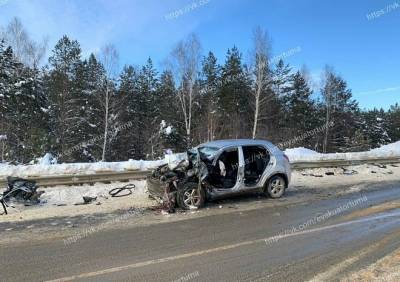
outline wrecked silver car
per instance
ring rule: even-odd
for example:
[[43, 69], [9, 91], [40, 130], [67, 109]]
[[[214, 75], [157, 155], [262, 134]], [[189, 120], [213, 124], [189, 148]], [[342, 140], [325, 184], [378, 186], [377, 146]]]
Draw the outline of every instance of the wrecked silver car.
[[176, 205], [184, 209], [199, 208], [203, 206], [205, 201], [236, 194], [258, 190], [273, 198], [278, 198], [282, 196], [289, 184], [291, 173], [289, 161], [282, 151], [270, 142], [262, 140], [224, 140], [214, 141], [202, 144], [188, 151], [187, 158], [181, 161], [176, 165], [166, 164], [155, 169], [147, 179], [147, 185], [150, 195], [154, 198], [162, 200], [169, 210], [173, 210]]

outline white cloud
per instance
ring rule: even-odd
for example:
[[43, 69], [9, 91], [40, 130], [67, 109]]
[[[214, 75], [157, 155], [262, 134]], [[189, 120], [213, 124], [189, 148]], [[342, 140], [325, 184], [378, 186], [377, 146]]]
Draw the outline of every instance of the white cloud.
[[385, 93], [389, 92], [400, 91], [400, 86], [394, 86], [396, 87], [391, 87], [379, 89], [369, 91], [359, 92], [355, 94], [361, 95], [365, 95], [376, 94]]

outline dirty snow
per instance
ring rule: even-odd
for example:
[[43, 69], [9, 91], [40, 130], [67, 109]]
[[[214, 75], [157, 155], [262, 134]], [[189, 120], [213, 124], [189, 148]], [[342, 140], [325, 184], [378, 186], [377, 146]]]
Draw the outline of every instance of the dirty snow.
[[370, 281], [374, 281], [395, 282], [400, 281], [400, 249], [396, 249], [396, 250], [368, 266], [368, 267], [353, 272], [347, 275], [347, 277], [340, 280], [340, 281], [345, 282]]
[[[0, 222], [17, 220], [20, 221], [54, 217], [71, 216], [86, 214], [107, 213], [119, 210], [126, 210], [130, 208], [147, 208], [158, 204], [148, 197], [145, 181], [131, 181], [128, 183], [117, 182], [109, 184], [96, 183], [95, 185], [67, 186], [60, 186], [54, 187], [40, 188], [37, 190], [46, 192], [40, 198], [40, 204], [31, 206], [25, 206], [22, 204], [12, 203], [13, 207], [7, 209], [10, 214], [0, 216]], [[125, 197], [113, 198], [108, 193], [111, 189], [127, 185], [128, 184], [133, 184], [137, 187], [133, 189], [132, 194]], [[83, 196], [98, 197], [92, 203], [84, 205], [74, 205], [78, 203], [83, 203]]]
[[363, 164], [365, 165], [350, 166], [343, 168], [338, 167], [336, 168], [321, 168], [298, 170], [292, 172], [291, 187], [296, 190], [329, 188], [335, 186], [347, 186], [347, 189], [342, 193], [352, 193], [361, 191], [369, 183], [387, 182], [400, 181], [400, 165], [377, 165]]

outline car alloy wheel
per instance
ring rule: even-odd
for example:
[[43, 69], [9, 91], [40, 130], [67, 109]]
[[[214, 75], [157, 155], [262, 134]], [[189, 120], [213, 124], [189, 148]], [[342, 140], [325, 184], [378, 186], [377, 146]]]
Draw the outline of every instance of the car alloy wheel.
[[178, 191], [178, 203], [181, 208], [185, 209], [189, 209], [193, 207], [199, 208], [203, 206], [205, 201], [205, 194], [204, 189], [200, 188], [199, 190], [198, 187], [198, 183], [190, 182], [189, 183], [185, 183], [183, 188]]
[[286, 184], [285, 180], [280, 176], [275, 176], [271, 178], [268, 184], [268, 195], [273, 198], [277, 198], [281, 197], [284, 193], [285, 192]]
[[186, 206], [193, 206], [197, 207], [200, 204], [201, 198], [199, 191], [197, 188], [193, 188], [193, 189], [185, 191], [183, 197], [183, 201]]

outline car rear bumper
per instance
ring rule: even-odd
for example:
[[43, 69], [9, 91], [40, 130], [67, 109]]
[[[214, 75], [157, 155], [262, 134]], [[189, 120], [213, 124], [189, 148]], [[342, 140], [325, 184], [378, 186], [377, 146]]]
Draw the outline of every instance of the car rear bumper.
[[291, 181], [291, 166], [289, 162], [285, 161], [284, 167], [285, 173], [287, 180], [287, 185], [288, 187]]

